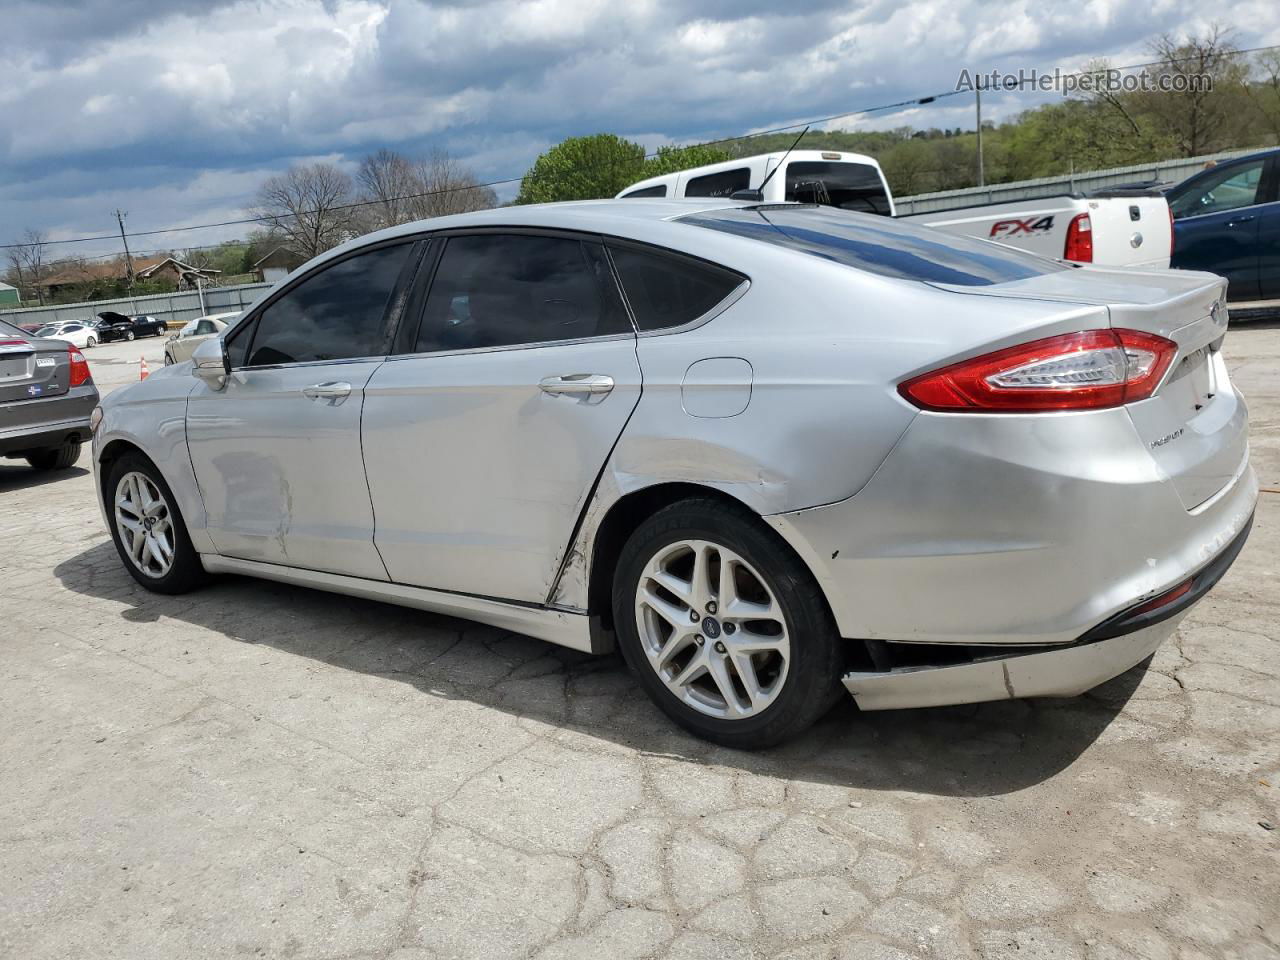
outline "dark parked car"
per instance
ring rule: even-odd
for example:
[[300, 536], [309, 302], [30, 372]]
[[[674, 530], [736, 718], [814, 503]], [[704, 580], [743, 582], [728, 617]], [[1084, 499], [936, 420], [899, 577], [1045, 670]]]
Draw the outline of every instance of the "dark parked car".
[[42, 470], [62, 469], [72, 466], [78, 458], [82, 443], [91, 438], [90, 415], [99, 402], [99, 394], [92, 380], [87, 361], [78, 348], [62, 340], [37, 338], [0, 321], [0, 457], [25, 459], [32, 467]]
[[131, 317], [114, 312], [108, 311], [98, 314], [98, 327], [102, 335], [98, 340], [105, 342], [123, 340], [130, 341], [142, 337], [163, 335], [166, 331], [165, 322], [154, 317], [142, 315]]
[[1280, 148], [1222, 162], [1207, 168], [1168, 190], [1167, 196], [1174, 221], [1175, 243], [1171, 267], [1210, 271], [1229, 280], [1227, 299], [1232, 310], [1280, 310]]

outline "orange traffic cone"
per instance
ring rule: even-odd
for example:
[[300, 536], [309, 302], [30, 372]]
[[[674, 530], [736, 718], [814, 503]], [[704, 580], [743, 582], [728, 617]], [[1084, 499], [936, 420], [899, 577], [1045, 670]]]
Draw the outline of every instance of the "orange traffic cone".
[[140, 358], [140, 380], [145, 380], [149, 375], [149, 370], [145, 358]]

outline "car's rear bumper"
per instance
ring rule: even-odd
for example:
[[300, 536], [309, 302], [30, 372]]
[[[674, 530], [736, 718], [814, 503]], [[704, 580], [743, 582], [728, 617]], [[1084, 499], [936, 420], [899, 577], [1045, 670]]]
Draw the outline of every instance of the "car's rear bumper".
[[64, 395], [8, 403], [0, 414], [0, 457], [20, 456], [31, 451], [55, 448], [73, 440], [86, 443], [91, 437], [89, 416], [99, 400], [98, 391], [90, 384], [73, 388]]
[[1234, 541], [1254, 511], [1259, 487], [1245, 447], [1238, 465], [1226, 466], [1212, 497], [1188, 511], [1175, 485], [1146, 448], [1124, 408], [1087, 414], [1006, 417], [919, 415], [864, 489], [846, 501], [766, 518], [805, 560], [826, 595], [842, 637], [900, 643], [1017, 646], [1070, 645], [1112, 616], [1183, 581]]
[[972, 648], [974, 660], [933, 666], [926, 663], [879, 671], [854, 671], [843, 676], [843, 684], [863, 710], [875, 710], [943, 706], [1019, 698], [1076, 696], [1121, 674], [1149, 657], [1176, 629], [1190, 607], [1200, 600], [1225, 574], [1243, 548], [1252, 526], [1252, 517], [1232, 542], [1190, 578], [1190, 588], [1169, 602], [1150, 609], [1144, 604], [1136, 605], [1103, 622], [1073, 644], [1046, 649]]

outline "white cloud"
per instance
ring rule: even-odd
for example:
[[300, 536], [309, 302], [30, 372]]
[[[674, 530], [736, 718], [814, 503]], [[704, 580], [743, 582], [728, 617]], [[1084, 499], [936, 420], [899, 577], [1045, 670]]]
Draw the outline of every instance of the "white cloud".
[[[17, 233], [27, 224], [71, 233], [96, 231], [113, 207], [129, 205], [136, 226], [234, 217], [249, 201], [258, 181], [301, 157], [334, 153], [349, 163], [380, 145], [413, 152], [441, 145], [468, 159], [486, 180], [523, 173], [537, 152], [567, 135], [609, 130], [650, 145], [729, 135], [951, 89], [960, 70], [1077, 67], [1096, 55], [1134, 63], [1157, 34], [1202, 29], [1210, 18], [1235, 28], [1241, 46], [1280, 41], [1280, 8], [1266, 0], [1226, 0], [1207, 12], [1193, 0], [988, 3], [932, 0], [632, 0], [498, 0], [426, 3], [421, 0], [169, 0], [9, 0], [5, 20], [14, 62], [0, 91], [0, 232]], [[959, 97], [905, 112], [856, 118], [838, 126], [968, 125], [972, 108]], [[997, 118], [1040, 101], [1025, 95], [984, 97], [987, 115]]]

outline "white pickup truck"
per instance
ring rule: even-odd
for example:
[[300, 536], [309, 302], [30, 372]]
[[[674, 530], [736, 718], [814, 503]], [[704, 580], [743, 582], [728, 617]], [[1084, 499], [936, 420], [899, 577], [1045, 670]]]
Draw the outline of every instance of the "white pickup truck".
[[[1104, 266], [1168, 268], [1172, 249], [1172, 220], [1165, 197], [1155, 190], [1114, 189], [1085, 195], [1075, 194], [914, 214], [904, 217], [951, 233], [972, 236], [1020, 248], [1048, 257]], [[728, 197], [742, 190], [760, 190], [764, 202], [801, 201], [814, 202], [862, 212], [895, 216], [894, 201], [879, 164], [869, 156], [831, 151], [801, 150], [736, 159], [644, 180], [625, 188], [617, 197]]]

